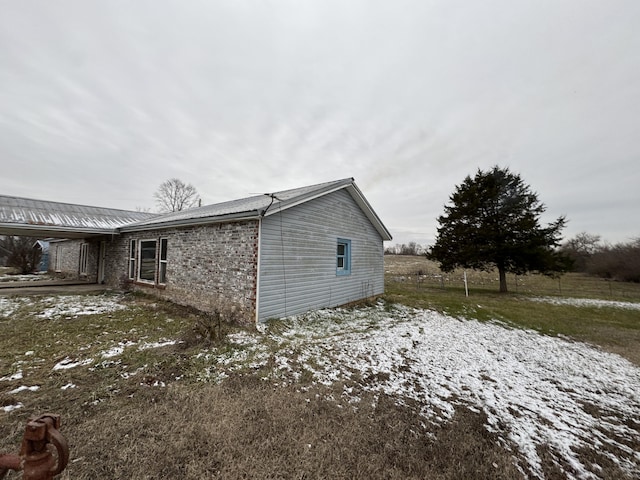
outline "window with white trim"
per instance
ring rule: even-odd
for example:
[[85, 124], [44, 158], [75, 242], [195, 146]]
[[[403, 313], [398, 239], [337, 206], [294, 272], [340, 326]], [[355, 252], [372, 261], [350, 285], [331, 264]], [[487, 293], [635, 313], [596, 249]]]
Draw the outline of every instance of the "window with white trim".
[[349, 275], [351, 272], [351, 240], [338, 238], [337, 243], [337, 252], [336, 275]]
[[130, 279], [139, 282], [157, 285], [166, 285], [167, 275], [168, 249], [168, 238], [160, 238], [158, 239], [131, 239], [129, 245], [128, 275]]
[[136, 267], [137, 245], [137, 240], [131, 238], [130, 242], [129, 261], [129, 279], [134, 280], [136, 279]]
[[160, 240], [159, 265], [159, 275], [158, 284], [166, 284], [167, 266], [167, 257], [168, 243], [168, 239], [162, 237]]
[[80, 258], [79, 267], [80, 275], [87, 275], [88, 265], [88, 251], [89, 243], [82, 243], [80, 246]]
[[55, 250], [55, 264], [54, 266], [55, 272], [61, 272], [62, 268], [62, 255], [63, 249], [58, 245], [56, 245]]
[[140, 240], [139, 245], [138, 279], [140, 281], [150, 283], [155, 283], [156, 277], [157, 240]]

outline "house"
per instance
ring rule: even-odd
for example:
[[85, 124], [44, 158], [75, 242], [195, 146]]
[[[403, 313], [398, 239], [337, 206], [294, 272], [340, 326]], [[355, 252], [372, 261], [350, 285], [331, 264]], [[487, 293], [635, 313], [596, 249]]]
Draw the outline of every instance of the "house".
[[58, 272], [117, 287], [123, 285], [205, 311], [211, 310], [216, 303], [225, 302], [240, 310], [245, 319], [258, 322], [324, 307], [333, 307], [381, 294], [384, 290], [383, 242], [392, 238], [392, 237], [351, 178], [159, 215], [37, 201], [0, 196], [0, 233], [62, 238], [49, 244], [49, 267]]

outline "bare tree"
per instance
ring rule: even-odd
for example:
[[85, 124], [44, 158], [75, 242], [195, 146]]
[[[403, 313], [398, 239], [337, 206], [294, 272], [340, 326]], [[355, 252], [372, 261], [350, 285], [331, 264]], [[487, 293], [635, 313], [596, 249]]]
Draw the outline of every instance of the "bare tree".
[[588, 260], [586, 267], [586, 272], [598, 276], [615, 280], [640, 283], [640, 238], [637, 238], [630, 242], [611, 245], [606, 244], [598, 249]]
[[172, 212], [181, 211], [199, 205], [200, 198], [194, 186], [190, 184], [186, 184], [177, 178], [172, 178], [162, 183], [154, 194], [154, 197], [161, 212]]
[[24, 274], [30, 273], [36, 270], [40, 262], [41, 256], [41, 250], [35, 246], [35, 239], [30, 237], [7, 236], [0, 239], [0, 249], [6, 256], [6, 265], [17, 269], [19, 273]]
[[602, 249], [602, 245], [600, 244], [601, 238], [599, 235], [590, 234], [586, 232], [581, 232], [573, 238], [565, 242], [561, 247], [561, 251], [571, 258], [573, 262], [573, 271], [583, 272], [585, 271], [589, 262], [593, 255]]

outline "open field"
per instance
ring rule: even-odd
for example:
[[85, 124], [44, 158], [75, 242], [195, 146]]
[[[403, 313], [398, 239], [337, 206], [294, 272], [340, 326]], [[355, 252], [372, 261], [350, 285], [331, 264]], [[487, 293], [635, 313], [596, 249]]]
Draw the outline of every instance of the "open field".
[[[620, 282], [574, 273], [567, 273], [556, 279], [540, 275], [534, 275], [516, 276], [512, 274], [507, 274], [508, 289], [512, 293], [520, 293], [540, 296], [553, 295], [586, 298], [597, 298], [613, 300], [640, 301], [640, 284], [627, 282]], [[437, 263], [427, 260], [425, 256], [385, 255], [385, 272], [388, 283], [404, 283], [413, 284], [417, 289], [424, 288], [442, 288], [457, 289], [464, 292], [464, 271], [460, 269], [450, 273], [444, 273], [439, 270]], [[468, 288], [471, 293], [488, 291], [496, 293], [499, 289], [499, 280], [497, 272], [487, 272], [468, 270], [467, 275]]]
[[[443, 286], [438, 277], [442, 275], [435, 264], [422, 256], [385, 256], [386, 286], [386, 299], [421, 308], [433, 309], [447, 314], [483, 320], [498, 320], [552, 335], [564, 335], [600, 346], [612, 352], [620, 354], [640, 366], [640, 311], [632, 309], [613, 308], [614, 302], [631, 302], [640, 304], [640, 284], [611, 282], [578, 274], [568, 274], [561, 278], [562, 296], [556, 287], [559, 281], [538, 275], [519, 276], [520, 288], [515, 289], [516, 276], [508, 275], [510, 293], [506, 295], [498, 294], [499, 284], [496, 273], [467, 271], [469, 297], [465, 296], [463, 272], [459, 270], [442, 276], [448, 279]], [[532, 302], [532, 298], [539, 300], [544, 297], [545, 302]]]
[[460, 290], [389, 281], [385, 300], [351, 309], [327, 310], [271, 323], [259, 332], [226, 326], [223, 338], [209, 345], [194, 332], [194, 323], [207, 320], [194, 311], [133, 294], [65, 295], [0, 298], [0, 452], [17, 452], [27, 416], [48, 411], [63, 415], [63, 432], [71, 444], [71, 463], [60, 478], [423, 478], [446, 479], [473, 478], [637, 478], [640, 474], [640, 361], [637, 357], [640, 303], [571, 301], [561, 297], [535, 298], [523, 293], [502, 295], [489, 291], [474, 292], [467, 299]]

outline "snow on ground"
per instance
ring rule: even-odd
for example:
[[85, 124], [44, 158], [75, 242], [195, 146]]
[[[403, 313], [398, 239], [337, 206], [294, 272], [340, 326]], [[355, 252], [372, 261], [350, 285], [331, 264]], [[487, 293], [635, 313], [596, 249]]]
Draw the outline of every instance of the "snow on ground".
[[22, 297], [0, 297], [0, 317], [9, 317], [16, 311], [23, 306], [29, 306], [30, 308], [36, 305], [42, 305], [42, 311], [36, 316], [40, 318], [52, 319], [62, 317], [73, 318], [83, 315], [90, 315], [108, 313], [128, 308], [121, 301], [123, 297], [116, 295], [58, 295], [40, 298]]
[[103, 296], [99, 295], [93, 296], [69, 295], [61, 296], [49, 297], [43, 300], [43, 303], [48, 306], [37, 316], [41, 318], [76, 317], [82, 315], [90, 315], [108, 313], [128, 308], [120, 302], [121, 298], [118, 296]]
[[2, 409], [5, 413], [8, 413], [12, 411], [23, 407], [23, 404], [19, 402], [17, 404], [7, 405], [3, 406]]
[[0, 282], [33, 282], [51, 280], [56, 278], [44, 272], [39, 273], [29, 274], [18, 274], [12, 275], [6, 274], [0, 275]]
[[[510, 328], [500, 323], [486, 323], [448, 316], [436, 312], [380, 303], [373, 308], [323, 310], [266, 325], [257, 333], [242, 331], [228, 336], [229, 347], [222, 351], [208, 350], [195, 357], [204, 365], [199, 379], [219, 381], [235, 370], [258, 369], [271, 365], [268, 376], [277, 381], [292, 382], [304, 376], [322, 384], [346, 383], [342, 394], [357, 405], [357, 386], [375, 393], [382, 392], [396, 397], [398, 401], [417, 400], [423, 407], [421, 414], [430, 421], [437, 423], [449, 421], [458, 407], [465, 406], [486, 413], [488, 430], [496, 432], [506, 446], [515, 445], [531, 473], [541, 476], [541, 461], [537, 447], [549, 448], [551, 456], [560, 468], [572, 467], [576, 478], [590, 478], [597, 469], [577, 452], [594, 449], [640, 479], [640, 453], [629, 447], [640, 443], [640, 369], [624, 359], [589, 345], [561, 338], [545, 336], [533, 331]], [[43, 301], [42, 318], [109, 312], [126, 308], [116, 296], [54, 296]], [[56, 364], [53, 370], [64, 370], [92, 364], [93, 358], [80, 359], [71, 354]], [[99, 354], [98, 359], [116, 357], [135, 343], [123, 341]], [[0, 298], [0, 316], [20, 306], [20, 299]], [[138, 349], [154, 348], [174, 344], [175, 340], [163, 338], [156, 342], [139, 344]], [[559, 301], [578, 306], [604, 302], [554, 298], [537, 301]], [[2, 377], [0, 381], [21, 380], [22, 371]], [[602, 305], [634, 308], [623, 302], [606, 302]], [[17, 403], [2, 407], [5, 412], [23, 406]], [[63, 389], [76, 387], [70, 382]], [[122, 377], [135, 375], [143, 368]]]
[[83, 360], [72, 359], [68, 357], [55, 364], [52, 370], [66, 370], [80, 366], [90, 365], [94, 360], [91, 358]]
[[[576, 452], [583, 448], [596, 450], [635, 475], [640, 475], [640, 454], [628, 446], [640, 443], [640, 369], [621, 357], [607, 353], [586, 344], [541, 335], [533, 331], [507, 328], [503, 325], [455, 318], [435, 312], [396, 306], [389, 308], [381, 304], [376, 307], [353, 310], [324, 310], [265, 327], [262, 341], [250, 341], [245, 333], [229, 339], [241, 348], [216, 359], [217, 371], [209, 371], [210, 378], [221, 379], [229, 369], [246, 367], [249, 360], [255, 365], [266, 365], [271, 354], [281, 379], [298, 377], [305, 371], [321, 384], [331, 384], [337, 381], [354, 382], [369, 390], [421, 402], [424, 416], [435, 423], [450, 420], [457, 405], [464, 405], [485, 412], [488, 418], [487, 428], [497, 433], [506, 445], [515, 444], [534, 475], [542, 475], [541, 462], [536, 446], [548, 446], [558, 466], [571, 465], [579, 479], [593, 477], [589, 467]], [[343, 394], [349, 397], [351, 389], [347, 387]], [[264, 348], [271, 341], [272, 348]]]
[[3, 317], [7, 318], [11, 316], [17, 310], [23, 305], [28, 302], [27, 300], [22, 298], [6, 297], [0, 297], [0, 318]]
[[39, 390], [40, 386], [37, 385], [29, 387], [23, 385], [23, 386], [18, 387], [8, 392], [10, 394], [15, 394], [19, 393], [23, 391], [35, 391]]
[[19, 380], [23, 378], [23, 374], [21, 370], [11, 375], [4, 376], [0, 378], [0, 381], [10, 381]]
[[138, 350], [141, 350], [140, 351], [149, 349], [154, 348], [158, 348], [171, 345], [178, 343], [176, 340], [161, 339], [160, 341], [156, 342], [152, 342], [150, 343], [146, 342], [140, 345], [139, 344]]
[[556, 305], [566, 305], [580, 307], [608, 307], [635, 310], [640, 310], [640, 303], [639, 303], [593, 299], [577, 298], [553, 297], [529, 297], [529, 300]]

